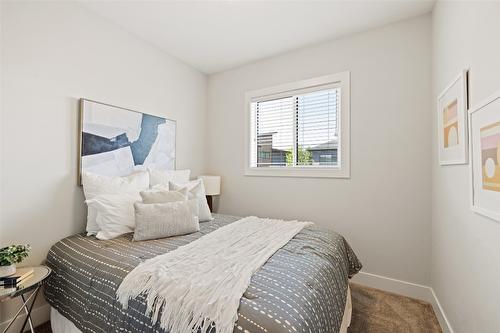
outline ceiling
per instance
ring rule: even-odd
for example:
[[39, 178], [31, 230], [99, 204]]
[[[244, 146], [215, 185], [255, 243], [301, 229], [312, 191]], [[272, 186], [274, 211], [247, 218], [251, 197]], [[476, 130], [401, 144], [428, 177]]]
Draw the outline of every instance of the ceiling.
[[288, 51], [342, 36], [366, 30], [430, 12], [435, 1], [415, 0], [383, 1], [376, 0], [356, 1], [237, 1], [90, 1], [81, 0], [83, 5], [120, 26], [124, 29], [157, 46], [161, 49], [204, 73], [210, 74], [218, 72]]

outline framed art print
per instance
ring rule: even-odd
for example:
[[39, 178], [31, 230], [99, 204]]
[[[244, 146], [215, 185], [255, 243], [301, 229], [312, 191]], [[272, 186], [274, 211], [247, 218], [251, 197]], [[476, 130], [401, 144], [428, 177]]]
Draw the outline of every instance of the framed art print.
[[469, 111], [470, 152], [471, 166], [470, 164], [472, 192], [471, 190], [472, 211], [484, 215], [497, 221], [500, 221], [500, 92], [499, 92]]
[[439, 161], [441, 165], [461, 164], [466, 164], [468, 161], [467, 122], [467, 71], [463, 70], [444, 90], [438, 97], [437, 106], [439, 157]]
[[97, 174], [109, 176], [125, 176], [134, 172], [151, 168], [159, 170], [175, 170], [176, 146], [176, 122], [165, 118], [123, 108], [86, 99], [80, 99], [80, 122], [79, 177], [84, 170]]

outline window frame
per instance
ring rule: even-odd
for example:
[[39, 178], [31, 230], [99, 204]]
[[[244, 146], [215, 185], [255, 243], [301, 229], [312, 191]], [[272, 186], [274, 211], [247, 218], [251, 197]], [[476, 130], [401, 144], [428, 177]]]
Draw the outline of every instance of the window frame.
[[[350, 71], [345, 71], [340, 73], [323, 76], [251, 91], [245, 92], [245, 143], [244, 176], [250, 176], [293, 177], [336, 178], [350, 178]], [[337, 152], [339, 165], [335, 166], [323, 166], [319, 165], [309, 166], [293, 166], [271, 167], [267, 168], [261, 167], [252, 167], [250, 154], [251, 134], [250, 126], [251, 122], [251, 103], [256, 101], [289, 96], [289, 95], [304, 91], [315, 91], [323, 88], [325, 86], [332, 86], [340, 88], [340, 108], [338, 117], [340, 119], [338, 131], [340, 148]]]

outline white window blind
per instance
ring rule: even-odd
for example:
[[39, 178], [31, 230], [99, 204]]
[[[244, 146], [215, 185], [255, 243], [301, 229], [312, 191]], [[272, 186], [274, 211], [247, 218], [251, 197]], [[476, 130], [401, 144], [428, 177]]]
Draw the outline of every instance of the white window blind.
[[340, 101], [341, 87], [330, 88], [320, 88], [302, 90], [295, 93], [281, 93], [277, 95], [252, 101], [250, 107], [250, 166], [262, 168], [297, 167], [339, 167], [339, 127]]

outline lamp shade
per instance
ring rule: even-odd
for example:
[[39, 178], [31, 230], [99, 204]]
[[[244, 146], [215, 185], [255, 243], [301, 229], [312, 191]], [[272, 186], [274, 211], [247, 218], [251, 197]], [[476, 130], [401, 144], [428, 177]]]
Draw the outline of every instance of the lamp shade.
[[204, 184], [206, 195], [220, 195], [220, 191], [221, 177], [219, 176], [205, 175], [201, 175], [197, 178], [202, 180]]

